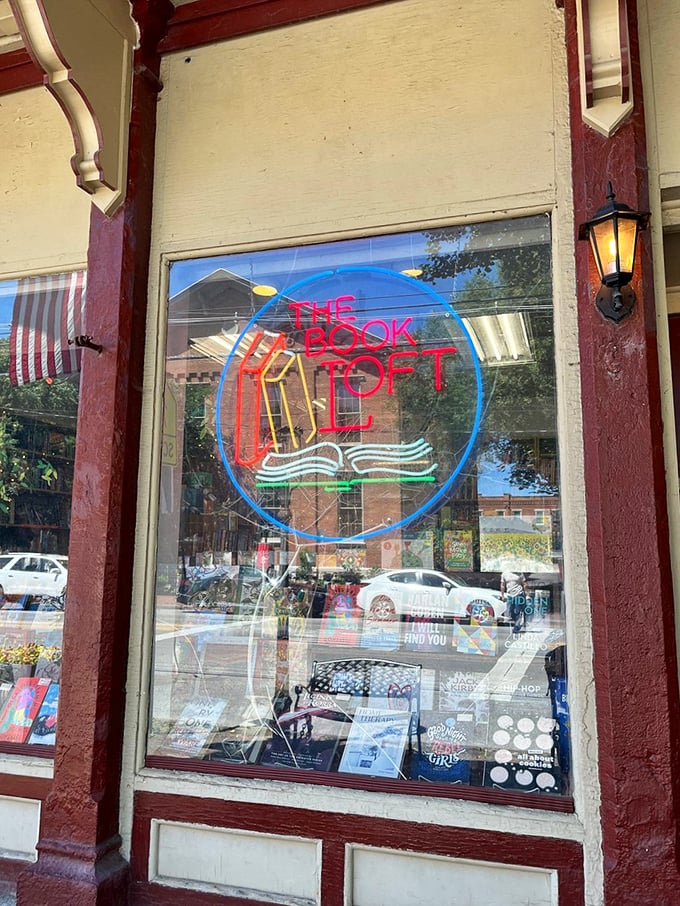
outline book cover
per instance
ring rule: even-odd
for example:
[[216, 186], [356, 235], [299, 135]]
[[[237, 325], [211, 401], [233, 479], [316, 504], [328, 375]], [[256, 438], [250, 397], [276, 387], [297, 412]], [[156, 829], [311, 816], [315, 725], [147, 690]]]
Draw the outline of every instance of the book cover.
[[459, 654], [464, 654], [494, 657], [497, 653], [497, 627], [492, 625], [476, 625], [472, 622], [469, 626], [456, 622], [454, 626], [453, 638], [452, 642]]
[[158, 754], [171, 754], [175, 756], [194, 757], [201, 753], [209, 737], [214, 732], [227, 703], [223, 700], [208, 698], [199, 698], [187, 704], [166, 739]]
[[365, 612], [360, 644], [361, 648], [366, 648], [374, 650], [395, 650], [399, 648], [400, 640], [400, 622], [396, 614], [383, 618], [377, 618]]
[[48, 678], [24, 677], [18, 679], [0, 716], [0, 741], [7, 742], [24, 743], [29, 735], [32, 726], [38, 714], [51, 682]]
[[451, 626], [443, 621], [443, 615], [432, 608], [411, 607], [409, 613], [405, 614], [402, 630], [402, 649], [410, 651], [420, 651], [431, 652], [440, 651], [444, 652], [451, 647]]
[[552, 714], [549, 698], [546, 704], [528, 701], [515, 701], [504, 703], [494, 703], [490, 729], [489, 749], [484, 774], [484, 786], [499, 789], [552, 794], [561, 794], [564, 779], [557, 757], [557, 722]]
[[411, 762], [410, 774], [412, 779], [459, 784], [470, 783], [471, 761], [480, 756], [473, 743], [474, 733], [474, 723], [467, 720], [467, 714], [456, 715], [446, 712], [431, 712], [421, 714], [418, 750]]
[[334, 769], [334, 761], [340, 740], [346, 731], [343, 723], [321, 718], [314, 718], [312, 734], [291, 738], [284, 732], [277, 730], [265, 746], [260, 761], [260, 766], [274, 766], [314, 771], [330, 771]]
[[342, 772], [374, 777], [395, 778], [401, 775], [401, 766], [407, 741], [409, 736], [411, 721], [411, 711], [387, 710], [359, 707], [356, 711], [344, 749], [338, 770]]
[[59, 694], [59, 684], [52, 682], [47, 691], [39, 710], [28, 740], [28, 744], [54, 745], [56, 740], [56, 734]]
[[359, 589], [359, 585], [331, 585], [328, 589], [322, 619], [320, 625], [318, 643], [323, 644], [352, 647], [358, 646], [359, 642], [363, 611], [356, 605], [356, 596]]

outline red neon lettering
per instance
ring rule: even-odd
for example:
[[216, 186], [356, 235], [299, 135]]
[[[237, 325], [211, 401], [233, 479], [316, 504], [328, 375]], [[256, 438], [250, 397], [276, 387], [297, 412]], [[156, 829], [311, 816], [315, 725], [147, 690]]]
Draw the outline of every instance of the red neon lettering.
[[335, 313], [337, 321], [356, 321], [356, 315], [348, 315], [348, 313], [353, 311], [353, 305], [342, 305], [343, 302], [354, 302], [356, 298], [352, 295], [345, 295], [336, 298], [335, 303]]
[[362, 425], [340, 425], [336, 424], [335, 392], [335, 366], [343, 366], [346, 364], [341, 360], [328, 360], [321, 363], [321, 367], [329, 367], [329, 426], [319, 426], [318, 432], [327, 432], [365, 430], [369, 429], [372, 424], [372, 416], [369, 416], [366, 424]]
[[[390, 334], [390, 330], [389, 326], [385, 321], [379, 320], [371, 320], [364, 325], [361, 332], [361, 342], [365, 349], [372, 351], [375, 351], [384, 348], [388, 342]], [[375, 345], [371, 345], [367, 339], [367, 333], [372, 333], [374, 325], [384, 330], [384, 338]]]
[[[355, 358], [347, 365], [344, 376], [344, 380], [345, 386], [350, 393], [355, 396], [361, 398], [369, 397], [378, 391], [382, 385], [384, 380], [384, 368], [381, 362], [376, 358], [372, 356], [363, 355]], [[362, 392], [352, 387], [350, 383], [350, 372], [352, 368], [357, 367], [357, 363], [362, 361], [369, 362], [376, 366], [378, 373], [378, 382], [374, 387]]]
[[394, 365], [394, 361], [399, 358], [411, 358], [419, 356], [417, 352], [405, 352], [401, 353], [392, 353], [388, 358], [388, 394], [393, 395], [393, 379], [395, 374], [413, 373], [415, 369], [410, 366], [399, 367]]
[[[350, 324], [337, 324], [331, 331], [329, 337], [329, 344], [334, 353], [342, 355], [350, 353], [356, 347], [358, 340], [358, 335], [356, 329]], [[338, 332], [344, 330], [351, 334], [351, 345], [344, 348], [336, 344], [335, 337]]]
[[435, 389], [439, 392], [445, 385], [445, 379], [443, 380], [441, 368], [441, 359], [443, 355], [457, 353], [457, 347], [446, 347], [448, 348], [430, 349], [426, 349], [422, 351], [422, 355], [431, 355], [435, 356], [434, 363]]
[[[325, 333], [323, 327], [310, 327], [305, 332], [305, 356], [312, 357], [320, 355], [325, 352], [327, 345], [325, 339]], [[314, 345], [321, 347], [316, 351], [312, 351]]]
[[311, 302], [312, 316], [312, 323], [316, 324], [319, 316], [324, 316], [325, 321], [328, 325], [332, 323], [332, 314], [333, 316], [332, 308], [333, 300], [328, 300], [325, 304], [321, 304], [315, 301]]
[[417, 342], [408, 332], [407, 328], [413, 317], [408, 317], [399, 324], [396, 319], [392, 319], [392, 345], [396, 346], [398, 337], [403, 334], [407, 342], [414, 347], [417, 346]]
[[301, 312], [303, 307], [311, 308], [311, 302], [307, 301], [300, 301], [298, 302], [292, 302], [288, 304], [288, 307], [294, 309], [295, 313], [295, 324], [296, 328], [302, 327], [301, 316]]

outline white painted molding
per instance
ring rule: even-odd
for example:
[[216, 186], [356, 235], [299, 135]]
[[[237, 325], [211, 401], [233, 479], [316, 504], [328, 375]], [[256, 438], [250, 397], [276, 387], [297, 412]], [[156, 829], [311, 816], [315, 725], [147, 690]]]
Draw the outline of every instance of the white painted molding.
[[632, 91], [627, 0], [577, 0], [578, 45], [582, 115], [584, 121], [605, 137], [610, 137], [632, 112], [634, 106]]
[[133, 52], [139, 37], [128, 0], [9, 0], [26, 47], [45, 74], [44, 83], [59, 103], [71, 127], [75, 148], [71, 163], [78, 186], [91, 195], [93, 203], [110, 217], [124, 200], [127, 171], [128, 139], [131, 99]]

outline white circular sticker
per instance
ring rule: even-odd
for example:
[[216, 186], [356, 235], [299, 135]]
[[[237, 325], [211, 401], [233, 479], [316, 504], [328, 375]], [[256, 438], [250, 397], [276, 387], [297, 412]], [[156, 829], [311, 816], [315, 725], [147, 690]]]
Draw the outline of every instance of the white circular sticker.
[[512, 754], [509, 750], [505, 749], [498, 749], [495, 754], [495, 761], [500, 764], [504, 764], [512, 762]]
[[525, 786], [529, 786], [533, 781], [533, 775], [531, 771], [527, 770], [521, 770], [516, 773], [515, 778], [518, 784]]
[[499, 717], [497, 721], [497, 725], [502, 729], [510, 729], [513, 725], [513, 720], [510, 716], [506, 714]]
[[508, 780], [509, 776], [508, 770], [505, 767], [497, 766], [492, 768], [490, 772], [490, 776], [493, 782], [498, 783], [504, 783]]
[[534, 721], [528, 718], [523, 718], [518, 721], [517, 726], [518, 730], [522, 733], [527, 734], [532, 732], [534, 728]]
[[555, 787], [555, 779], [552, 774], [546, 772], [542, 772], [537, 775], [536, 780], [537, 785], [542, 789], [547, 789]]
[[536, 739], [536, 743], [537, 747], [545, 751], [551, 750], [553, 745], [553, 741], [552, 736], [545, 734], [540, 734]]
[[518, 733], [513, 740], [515, 747], [521, 750], [526, 750], [530, 747], [531, 743], [531, 739], [529, 737], [519, 734]]
[[494, 733], [493, 738], [494, 744], [501, 746], [506, 746], [510, 741], [510, 735], [507, 731], [503, 730], [499, 730]]
[[552, 731], [554, 727], [554, 721], [552, 718], [540, 717], [537, 723], [538, 730], [543, 733], [548, 733]]

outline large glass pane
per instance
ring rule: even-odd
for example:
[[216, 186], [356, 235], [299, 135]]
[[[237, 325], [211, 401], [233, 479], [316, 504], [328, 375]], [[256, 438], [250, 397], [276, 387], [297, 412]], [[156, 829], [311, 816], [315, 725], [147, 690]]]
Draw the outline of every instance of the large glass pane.
[[455, 784], [531, 794], [568, 796], [570, 788], [549, 219], [534, 218], [178, 262], [171, 267], [159, 524], [154, 673], [148, 754], [189, 766], [279, 774], [284, 770], [354, 777], [358, 786], [380, 781]]
[[0, 282], [0, 551], [0, 746], [5, 748], [17, 745], [52, 745], [55, 739], [61, 666], [62, 629], [68, 567], [68, 550], [78, 399], [80, 353], [70, 341], [83, 332], [86, 276], [80, 272]]

